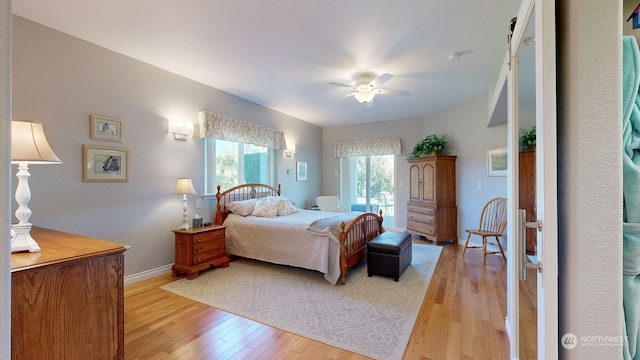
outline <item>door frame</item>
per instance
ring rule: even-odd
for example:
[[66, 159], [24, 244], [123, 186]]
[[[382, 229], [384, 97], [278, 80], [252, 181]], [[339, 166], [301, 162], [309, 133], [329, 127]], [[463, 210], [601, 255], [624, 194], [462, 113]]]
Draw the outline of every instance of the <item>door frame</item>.
[[524, 39], [524, 35], [531, 19], [535, 20], [536, 114], [537, 145], [536, 150], [536, 197], [537, 217], [542, 225], [542, 230], [537, 232], [538, 260], [542, 267], [542, 271], [537, 272], [537, 327], [538, 359], [549, 359], [558, 357], [558, 255], [557, 242], [558, 238], [557, 215], [557, 149], [556, 136], [557, 128], [556, 79], [555, 0], [523, 0], [510, 43], [508, 86], [508, 178], [507, 182], [508, 214], [507, 238], [511, 239], [508, 249], [507, 270], [507, 316], [505, 320], [505, 326], [510, 342], [510, 359], [519, 359], [519, 275], [522, 270], [521, 253], [526, 250], [518, 240], [523, 235], [518, 220], [518, 173], [519, 129], [517, 116], [518, 112], [518, 53]]

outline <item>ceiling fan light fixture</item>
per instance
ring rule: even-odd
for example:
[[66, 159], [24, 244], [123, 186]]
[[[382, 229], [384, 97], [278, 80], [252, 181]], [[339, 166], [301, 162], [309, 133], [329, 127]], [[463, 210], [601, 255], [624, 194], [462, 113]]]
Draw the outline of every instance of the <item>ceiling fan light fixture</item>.
[[374, 92], [370, 90], [364, 90], [356, 93], [354, 96], [358, 102], [363, 103], [361, 104], [366, 104], [372, 101], [375, 96], [375, 92]]

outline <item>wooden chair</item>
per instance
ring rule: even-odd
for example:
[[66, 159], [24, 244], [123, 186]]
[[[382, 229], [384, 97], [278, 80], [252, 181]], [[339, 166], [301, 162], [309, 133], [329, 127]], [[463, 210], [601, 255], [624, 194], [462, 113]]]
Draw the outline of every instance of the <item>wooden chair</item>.
[[[469, 229], [465, 230], [468, 234], [464, 249], [462, 255], [463, 258], [467, 248], [482, 248], [483, 252], [483, 264], [486, 264], [486, 254], [496, 254], [500, 253], [506, 262], [506, 258], [502, 247], [499, 241], [499, 238], [502, 234], [507, 224], [507, 198], [499, 198], [492, 199], [484, 205], [481, 215], [478, 229]], [[487, 237], [495, 237], [496, 241], [494, 245], [498, 245], [499, 251], [487, 251]], [[482, 236], [482, 245], [468, 246], [471, 235]]]

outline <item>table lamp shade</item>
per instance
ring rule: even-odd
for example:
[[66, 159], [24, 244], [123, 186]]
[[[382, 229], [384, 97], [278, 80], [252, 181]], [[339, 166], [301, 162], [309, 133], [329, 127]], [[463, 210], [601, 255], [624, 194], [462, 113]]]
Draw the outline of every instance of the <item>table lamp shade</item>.
[[193, 186], [192, 181], [190, 178], [179, 178], [175, 189], [173, 193], [175, 195], [190, 195], [197, 194]]
[[12, 163], [16, 164], [22, 162], [27, 162], [31, 164], [54, 163], [60, 163], [62, 162], [53, 151], [48, 143], [41, 123], [25, 120], [12, 120]]
[[187, 219], [188, 215], [187, 195], [197, 194], [193, 186], [191, 178], [179, 178], [175, 189], [173, 193], [175, 195], [183, 195], [183, 225], [178, 229], [185, 230], [189, 230], [190, 226]]

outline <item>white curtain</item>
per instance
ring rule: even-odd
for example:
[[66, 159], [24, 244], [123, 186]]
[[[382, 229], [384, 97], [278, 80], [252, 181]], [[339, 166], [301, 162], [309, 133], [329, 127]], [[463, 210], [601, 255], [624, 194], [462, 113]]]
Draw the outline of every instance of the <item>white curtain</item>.
[[199, 111], [200, 138], [212, 138], [272, 148], [278, 150], [283, 150], [287, 149], [284, 132], [280, 131], [254, 123], [211, 112]]
[[335, 157], [350, 157], [361, 156], [384, 155], [401, 155], [401, 146], [399, 137], [395, 137], [393, 138], [372, 139], [366, 140], [340, 141], [335, 143]]

